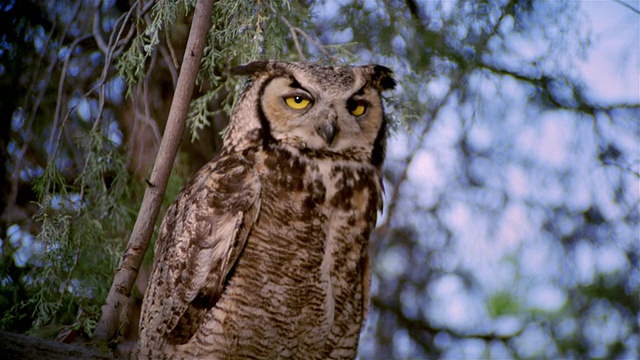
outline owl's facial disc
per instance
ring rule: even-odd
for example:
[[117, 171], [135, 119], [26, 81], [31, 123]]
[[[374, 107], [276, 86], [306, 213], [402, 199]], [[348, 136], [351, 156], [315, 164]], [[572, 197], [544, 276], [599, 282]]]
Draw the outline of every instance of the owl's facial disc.
[[275, 77], [264, 86], [260, 104], [271, 136], [275, 141], [285, 143], [301, 149], [328, 150], [336, 152], [355, 147], [367, 150], [372, 148], [382, 121], [380, 116], [381, 110], [378, 93], [361, 82], [355, 81], [348, 85], [345, 84], [338, 86], [301, 75], [299, 81], [292, 76]]

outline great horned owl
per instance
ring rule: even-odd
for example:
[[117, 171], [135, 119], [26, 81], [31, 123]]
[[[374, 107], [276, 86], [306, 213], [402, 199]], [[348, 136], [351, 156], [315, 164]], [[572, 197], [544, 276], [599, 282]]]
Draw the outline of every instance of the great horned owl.
[[220, 155], [202, 168], [186, 186], [165, 214], [155, 247], [155, 260], [143, 304], [140, 325], [139, 357], [170, 359], [291, 358], [318, 359], [355, 358], [360, 331], [367, 311], [370, 292], [370, 272], [367, 245], [382, 203], [381, 165], [384, 157], [386, 126], [380, 93], [395, 86], [390, 70], [384, 66], [331, 67], [274, 61], [259, 61], [235, 68], [232, 73], [252, 77], [233, 113]]

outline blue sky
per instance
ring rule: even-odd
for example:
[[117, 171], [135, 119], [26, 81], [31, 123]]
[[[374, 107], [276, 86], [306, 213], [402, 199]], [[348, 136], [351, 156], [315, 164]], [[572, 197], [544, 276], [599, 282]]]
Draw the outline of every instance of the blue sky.
[[[621, 102], [636, 103], [640, 102], [640, 14], [634, 12], [628, 8], [618, 3], [609, 1], [582, 1], [581, 6], [589, 21], [586, 25], [590, 26], [592, 43], [588, 51], [586, 61], [579, 62], [579, 70], [590, 92], [596, 99], [616, 103]], [[625, 1], [631, 6], [640, 11], [640, 1]]]

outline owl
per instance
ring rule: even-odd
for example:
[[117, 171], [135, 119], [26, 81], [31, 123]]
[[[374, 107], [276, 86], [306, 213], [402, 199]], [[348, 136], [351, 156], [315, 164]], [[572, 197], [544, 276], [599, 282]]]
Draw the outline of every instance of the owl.
[[381, 166], [384, 158], [386, 127], [381, 92], [396, 86], [391, 71], [384, 66], [324, 67], [314, 64], [273, 61], [258, 61], [234, 68], [232, 74], [249, 76], [250, 80], [233, 112], [220, 155], [197, 172], [166, 212], [156, 243], [153, 268], [143, 302], [138, 349], [138, 358], [167, 359], [232, 359], [253, 358], [352, 359], [356, 356], [359, 334], [366, 316], [370, 295], [370, 264], [367, 251], [368, 242], [382, 204]]

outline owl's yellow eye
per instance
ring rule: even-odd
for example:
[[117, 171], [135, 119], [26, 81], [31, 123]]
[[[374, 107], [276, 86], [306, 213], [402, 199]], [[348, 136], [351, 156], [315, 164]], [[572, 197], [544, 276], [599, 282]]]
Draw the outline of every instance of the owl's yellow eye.
[[366, 110], [367, 106], [366, 102], [362, 101], [351, 100], [347, 102], [347, 110], [354, 116], [359, 116], [363, 114]]
[[304, 109], [310, 105], [311, 101], [308, 99], [302, 96], [290, 96], [285, 98], [285, 102], [289, 107], [293, 109], [298, 110]]

